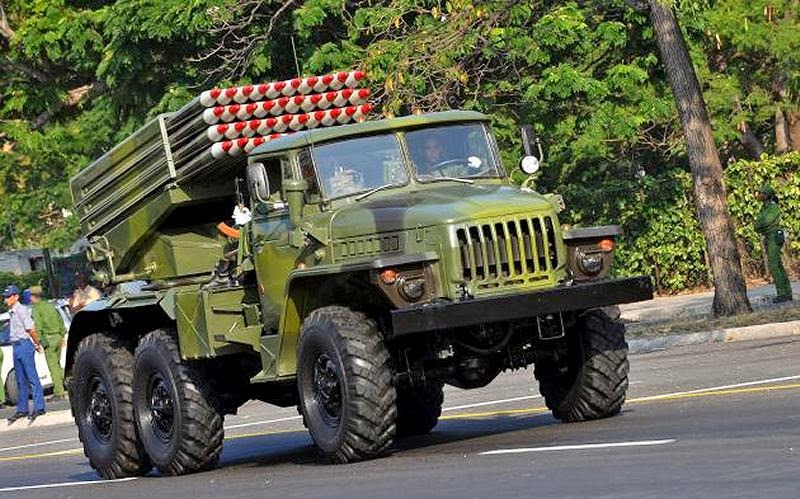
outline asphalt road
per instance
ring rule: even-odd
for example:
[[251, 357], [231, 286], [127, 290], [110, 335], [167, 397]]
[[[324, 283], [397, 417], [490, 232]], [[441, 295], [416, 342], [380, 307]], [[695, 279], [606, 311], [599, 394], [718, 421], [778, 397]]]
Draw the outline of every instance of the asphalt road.
[[503, 375], [487, 388], [472, 391], [448, 390], [443, 420], [430, 435], [401, 440], [386, 458], [350, 465], [326, 465], [320, 462], [293, 409], [278, 409], [255, 403], [245, 406], [239, 416], [226, 418], [227, 439], [220, 469], [178, 478], [153, 475], [128, 481], [99, 483], [77, 444], [73, 426], [40, 428], [35, 434], [17, 432], [0, 434], [0, 497], [202, 498], [275, 497], [589, 497], [800, 497], [800, 337], [688, 347], [632, 357], [631, 388], [622, 415], [606, 420], [570, 425], [558, 423], [545, 410], [529, 370]]

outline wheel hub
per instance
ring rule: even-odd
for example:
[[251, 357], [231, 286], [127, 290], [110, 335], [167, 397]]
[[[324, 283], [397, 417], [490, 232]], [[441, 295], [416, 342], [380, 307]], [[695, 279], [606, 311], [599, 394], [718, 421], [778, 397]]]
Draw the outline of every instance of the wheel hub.
[[338, 372], [334, 363], [327, 354], [322, 353], [318, 357], [314, 366], [314, 374], [313, 383], [314, 395], [322, 410], [322, 414], [329, 423], [337, 423], [341, 416], [342, 403], [341, 394], [341, 385]]
[[150, 393], [149, 399], [151, 418], [151, 424], [155, 434], [164, 441], [168, 440], [172, 433], [174, 420], [174, 403], [169, 386], [164, 378], [160, 374], [156, 374], [151, 378], [149, 394]]
[[91, 376], [89, 384], [89, 391], [90, 397], [86, 412], [86, 418], [96, 437], [102, 442], [107, 443], [110, 441], [113, 431], [113, 419], [111, 403], [107, 388], [105, 382], [98, 376]]

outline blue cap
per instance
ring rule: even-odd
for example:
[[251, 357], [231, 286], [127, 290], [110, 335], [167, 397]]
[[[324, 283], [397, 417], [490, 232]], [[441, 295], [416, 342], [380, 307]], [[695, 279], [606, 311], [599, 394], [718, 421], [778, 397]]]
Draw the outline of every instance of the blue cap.
[[14, 285], [7, 285], [3, 292], [3, 298], [7, 298], [14, 295], [18, 295], [20, 294], [20, 290], [18, 286]]

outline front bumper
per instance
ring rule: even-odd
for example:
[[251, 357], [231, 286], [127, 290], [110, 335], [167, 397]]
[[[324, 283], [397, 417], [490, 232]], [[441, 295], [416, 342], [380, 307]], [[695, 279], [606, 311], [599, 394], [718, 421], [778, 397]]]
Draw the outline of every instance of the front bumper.
[[448, 301], [425, 304], [392, 311], [393, 337], [429, 331], [469, 326], [488, 323], [523, 319], [551, 313], [583, 310], [619, 304], [648, 300], [653, 298], [652, 282], [649, 277], [641, 276], [631, 278], [607, 279], [560, 286], [539, 291], [458, 301]]

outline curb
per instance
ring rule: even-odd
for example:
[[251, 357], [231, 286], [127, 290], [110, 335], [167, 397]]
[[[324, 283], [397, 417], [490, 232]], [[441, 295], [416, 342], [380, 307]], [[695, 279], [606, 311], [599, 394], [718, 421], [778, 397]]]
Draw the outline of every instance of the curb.
[[628, 340], [630, 354], [641, 354], [675, 347], [711, 343], [754, 340], [788, 336], [800, 335], [800, 321], [790, 321], [788, 322], [772, 323], [685, 334], [677, 334], [647, 338]]
[[57, 411], [49, 412], [38, 418], [30, 426], [25, 419], [19, 420], [12, 425], [8, 425], [5, 421], [0, 421], [0, 433], [31, 430], [44, 427], [73, 423], [73, 419], [70, 410], [61, 410]]
[[[649, 322], [656, 322], [697, 317], [707, 315], [712, 315], [712, 305], [710, 301], [707, 303], [659, 306], [648, 307], [631, 310], [626, 310], [622, 309], [620, 317], [623, 321], [644, 323]], [[754, 309], [768, 308], [772, 308], [771, 296], [761, 296], [759, 297], [751, 297], [750, 302]]]
[[[677, 334], [639, 339], [628, 340], [630, 354], [643, 354], [675, 347], [711, 343], [717, 343], [763, 339], [790, 336], [800, 336], [800, 320], [787, 322], [775, 323], [683, 334]], [[20, 431], [64, 424], [73, 424], [73, 419], [70, 410], [62, 410], [48, 413], [38, 419], [30, 426], [21, 420], [13, 425], [0, 424], [0, 433], [7, 432]]]

